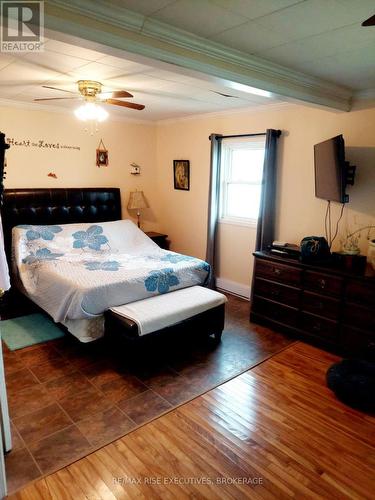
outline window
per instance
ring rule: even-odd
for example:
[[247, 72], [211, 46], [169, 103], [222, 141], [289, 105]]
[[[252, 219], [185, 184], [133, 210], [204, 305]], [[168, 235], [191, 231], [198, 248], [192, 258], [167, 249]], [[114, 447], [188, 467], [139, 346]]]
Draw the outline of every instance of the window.
[[235, 224], [256, 225], [258, 217], [260, 201], [265, 143], [257, 137], [256, 140], [246, 139], [246, 141], [223, 141], [222, 147], [221, 172], [220, 213], [220, 222], [226, 222]]

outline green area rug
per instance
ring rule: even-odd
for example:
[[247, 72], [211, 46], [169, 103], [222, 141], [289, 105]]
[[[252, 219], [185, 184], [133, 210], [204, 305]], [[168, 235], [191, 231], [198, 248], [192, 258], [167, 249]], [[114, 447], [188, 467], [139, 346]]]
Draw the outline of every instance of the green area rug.
[[28, 315], [6, 320], [0, 322], [0, 330], [1, 336], [10, 350], [12, 351], [36, 344], [62, 337], [66, 334], [50, 318], [42, 314], [37, 313]]

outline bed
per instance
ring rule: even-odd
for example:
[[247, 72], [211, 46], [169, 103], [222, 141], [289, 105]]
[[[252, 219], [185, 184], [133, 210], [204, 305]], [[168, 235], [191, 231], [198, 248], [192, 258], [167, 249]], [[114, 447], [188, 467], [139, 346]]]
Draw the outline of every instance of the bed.
[[61, 323], [83, 343], [95, 340], [104, 334], [104, 312], [110, 308], [187, 287], [206, 284], [211, 269], [204, 261], [161, 249], [129, 220], [121, 220], [121, 209], [120, 192], [115, 188], [104, 188], [96, 189], [86, 188], [82, 189], [71, 189], [5, 190], [3, 213], [4, 233], [8, 254], [12, 256], [13, 281], [17, 287], [43, 309], [57, 322]]

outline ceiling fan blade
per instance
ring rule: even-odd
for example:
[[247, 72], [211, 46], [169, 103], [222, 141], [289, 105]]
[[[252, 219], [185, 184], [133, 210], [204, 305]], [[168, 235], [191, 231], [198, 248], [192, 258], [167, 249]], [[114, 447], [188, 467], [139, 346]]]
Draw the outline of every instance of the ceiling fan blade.
[[375, 26], [375, 15], [374, 15], [369, 18], [370, 19], [365, 20], [362, 24], [362, 26]]
[[109, 98], [130, 98], [134, 96], [128, 92], [124, 90], [117, 90], [119, 91], [105, 92], [101, 93], [100, 96], [100, 97]]
[[49, 98], [35, 98], [34, 101], [42, 101], [59, 100], [77, 100], [81, 98], [77, 96], [77, 97], [65, 97]]
[[59, 91], [64, 92], [70, 93], [77, 94], [77, 92], [72, 91], [58, 88], [50, 86], [42, 85], [43, 88], [45, 88]]
[[122, 101], [115, 99], [106, 99], [104, 102], [108, 104], [116, 105], [130, 108], [138, 110], [142, 110], [146, 107], [144, 105], [131, 102]]

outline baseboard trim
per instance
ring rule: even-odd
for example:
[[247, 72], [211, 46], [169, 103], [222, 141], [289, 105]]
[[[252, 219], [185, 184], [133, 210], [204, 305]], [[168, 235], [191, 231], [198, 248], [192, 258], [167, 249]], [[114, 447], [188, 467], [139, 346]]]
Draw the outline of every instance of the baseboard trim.
[[235, 295], [237, 295], [250, 301], [250, 286], [245, 285], [237, 282], [218, 277], [216, 280], [216, 285], [218, 289], [229, 292]]

